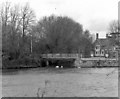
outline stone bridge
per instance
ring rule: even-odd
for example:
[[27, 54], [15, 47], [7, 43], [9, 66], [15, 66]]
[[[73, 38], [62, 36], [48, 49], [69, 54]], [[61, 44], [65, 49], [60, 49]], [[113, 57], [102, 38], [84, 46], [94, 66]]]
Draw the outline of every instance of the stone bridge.
[[42, 63], [43, 66], [48, 66], [53, 65], [54, 66], [59, 65], [68, 66], [66, 65], [70, 66], [73, 66], [74, 65], [74, 61], [79, 58], [79, 54], [42, 54], [43, 63], [42, 61], [43, 65]]

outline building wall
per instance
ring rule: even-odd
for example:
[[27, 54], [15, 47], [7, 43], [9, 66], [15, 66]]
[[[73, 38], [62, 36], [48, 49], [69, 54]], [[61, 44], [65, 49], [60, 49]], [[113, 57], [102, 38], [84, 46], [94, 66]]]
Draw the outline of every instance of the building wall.
[[102, 56], [102, 57], [105, 56], [105, 52], [103, 49], [102, 50], [100, 45], [96, 45], [95, 48], [95, 56], [99, 56], [97, 57]]
[[97, 44], [95, 47], [95, 52], [94, 56], [99, 57], [106, 57], [106, 54], [108, 54], [108, 57], [111, 58], [117, 58], [117, 54], [118, 54], [115, 48], [113, 47], [112, 49], [108, 49], [106, 50], [101, 48], [99, 45], [99, 48]]

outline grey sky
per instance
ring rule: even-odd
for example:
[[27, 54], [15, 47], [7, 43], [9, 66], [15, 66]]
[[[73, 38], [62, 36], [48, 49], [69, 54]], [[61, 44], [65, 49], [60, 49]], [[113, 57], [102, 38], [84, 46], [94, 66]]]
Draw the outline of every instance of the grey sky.
[[[22, 5], [23, 4], [28, 1], [31, 7], [35, 11], [37, 18], [37, 19], [42, 18], [44, 16], [48, 16], [52, 14], [57, 15], [68, 16], [75, 20], [76, 21], [82, 24], [84, 29], [88, 29], [92, 32], [90, 33], [96, 33], [96, 32], [100, 33], [100, 37], [105, 37], [106, 32], [108, 32], [108, 24], [111, 23], [109, 22], [118, 18], [118, 1], [120, 0], [6, 0], [13, 3], [18, 3]], [[6, 1], [5, 0], [1, 0], [4, 1]]]

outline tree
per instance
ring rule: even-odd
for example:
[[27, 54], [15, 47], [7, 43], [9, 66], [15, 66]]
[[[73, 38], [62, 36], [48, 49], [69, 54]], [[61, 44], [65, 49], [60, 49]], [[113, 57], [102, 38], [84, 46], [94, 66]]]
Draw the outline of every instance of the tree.
[[111, 43], [118, 45], [120, 44], [120, 39], [119, 35], [120, 31], [120, 24], [118, 20], [114, 20], [110, 22], [112, 23], [109, 24], [109, 33], [110, 31], [109, 36], [107, 33], [108, 37], [109, 37], [110, 34], [110, 39], [111, 37], [110, 41], [111, 39]]
[[90, 33], [89, 30], [85, 30], [84, 33], [85, 37], [88, 38], [90, 37]]
[[[81, 49], [82, 53], [85, 53], [85, 50], [86, 46], [91, 46], [91, 42], [87, 39], [89, 39], [89, 37], [85, 37], [84, 32], [83, 34], [83, 29], [82, 25], [76, 22], [70, 18], [69, 17], [53, 16], [53, 15], [49, 17], [44, 17], [43, 19], [39, 20], [38, 24], [34, 27], [34, 33], [37, 34], [38, 40], [37, 44], [38, 42], [39, 48], [37, 45], [36, 49], [37, 48], [43, 53], [78, 53]], [[90, 50], [89, 47], [88, 50]]]
[[22, 7], [20, 12], [20, 7], [18, 5], [12, 6], [9, 5], [11, 4], [7, 2], [5, 3], [4, 3], [1, 9], [0, 14], [1, 12], [2, 24], [2, 50], [6, 53], [10, 55], [11, 57], [16, 58], [20, 56], [18, 55], [24, 54], [22, 53], [27, 51], [27, 53], [29, 52], [30, 38], [29, 40], [30, 36], [28, 34], [32, 33], [31, 32], [31, 24], [32, 26], [35, 18], [35, 17], [34, 13], [31, 8], [30, 8], [28, 4], [27, 4], [23, 7]]
[[28, 3], [26, 5], [21, 8], [21, 21], [22, 35], [22, 42], [21, 49], [21, 53], [26, 52], [28, 48], [26, 46], [29, 44], [26, 45], [27, 34], [29, 34], [31, 30], [31, 26], [34, 24], [35, 20], [35, 16], [34, 12], [30, 7]]
[[41, 20], [38, 23], [37, 27], [39, 27], [38, 32], [36, 33], [40, 33], [40, 34], [42, 38], [40, 39], [45, 41], [43, 42], [46, 43], [42, 45], [45, 47], [41, 47], [46, 49], [46, 52], [54, 53], [71, 52], [72, 52], [74, 48], [74, 51], [78, 49], [76, 45], [78, 42], [78, 40], [83, 31], [82, 26], [71, 19], [67, 17], [63, 17], [59, 16], [60, 17], [55, 16], [51, 16], [49, 17], [45, 17]]
[[8, 24], [9, 24], [9, 19], [10, 15], [9, 11], [10, 13], [10, 3], [8, 2], [4, 3], [3, 3], [0, 10], [1, 17], [2, 25], [2, 50], [7, 51], [8, 51], [8, 47], [9, 43], [8, 45], [9, 40], [8, 42], [9, 38], [9, 32], [10, 28]]
[[114, 20], [110, 22], [109, 27], [108, 29], [110, 33], [116, 33], [120, 31], [120, 24], [118, 20]]
[[21, 24], [22, 27], [23, 39], [24, 37], [28, 31], [29, 28], [30, 30], [30, 27], [33, 23], [35, 20], [35, 16], [34, 11], [30, 8], [29, 4], [27, 4], [21, 8], [21, 21], [22, 19]]

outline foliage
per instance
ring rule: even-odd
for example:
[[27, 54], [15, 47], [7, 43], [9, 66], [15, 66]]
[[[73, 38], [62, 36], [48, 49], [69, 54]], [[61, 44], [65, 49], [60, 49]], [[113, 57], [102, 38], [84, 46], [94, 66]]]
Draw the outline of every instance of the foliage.
[[2, 62], [3, 68], [16, 68], [29, 67], [40, 67], [41, 65], [41, 58], [37, 57], [34, 55], [29, 56], [27, 55], [22, 56], [17, 59], [11, 59], [10, 56], [6, 56], [8, 55], [4, 56], [2, 59]]
[[[7, 2], [2, 5], [0, 12], [2, 20], [2, 51], [4, 55], [5, 53], [5, 57], [3, 58], [3, 64], [6, 65], [6, 63], [13, 64], [29, 64], [30, 66], [32, 60], [30, 55], [33, 54], [50, 53], [82, 53], [85, 57], [89, 57], [92, 47], [92, 43], [91, 36], [89, 30], [83, 30], [83, 26], [77, 22], [76, 22], [72, 19], [66, 16], [56, 16], [52, 15], [48, 17], [44, 16], [41, 20], [37, 21], [36, 21], [34, 12], [30, 7], [28, 3], [20, 8], [19, 5], [11, 6], [10, 2]], [[7, 55], [8, 57], [9, 58], [5, 58]], [[33, 59], [36, 60], [38, 59]]]
[[28, 35], [26, 35], [30, 33], [30, 27], [33, 23], [34, 19], [34, 15], [32, 10], [31, 9], [28, 4], [27, 4], [21, 8], [21, 9], [20, 11], [19, 6], [13, 6], [15, 7], [10, 6], [10, 3], [6, 2], [2, 7], [1, 11], [2, 21], [2, 48], [3, 52], [7, 53], [13, 56], [14, 56], [14, 53], [18, 53], [17, 55], [18, 57], [14, 57], [12, 58], [17, 58], [21, 55], [21, 54], [25, 54], [23, 52], [27, 53], [26, 52], [26, 51], [28, 52], [29, 51], [28, 46], [29, 48], [29, 42]]
[[[80, 49], [81, 50], [84, 50], [86, 46], [91, 46], [91, 42], [92, 43], [89, 38], [90, 37], [85, 35], [87, 34], [84, 34], [82, 25], [76, 22], [70, 18], [69, 17], [55, 16], [51, 15], [53, 16], [48, 17], [44, 17], [41, 21], [40, 19], [36, 27], [34, 27], [34, 31], [38, 37], [39, 41], [38, 40], [38, 44], [40, 44], [41, 48], [39, 47], [41, 52], [44, 53], [78, 53]], [[90, 33], [89, 34], [90, 36]]]

